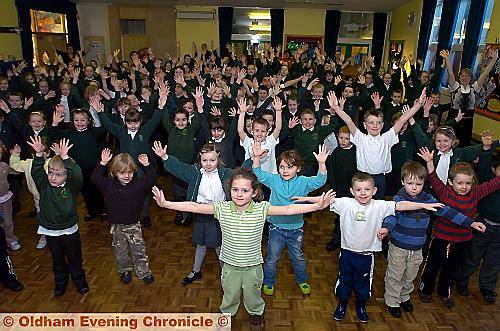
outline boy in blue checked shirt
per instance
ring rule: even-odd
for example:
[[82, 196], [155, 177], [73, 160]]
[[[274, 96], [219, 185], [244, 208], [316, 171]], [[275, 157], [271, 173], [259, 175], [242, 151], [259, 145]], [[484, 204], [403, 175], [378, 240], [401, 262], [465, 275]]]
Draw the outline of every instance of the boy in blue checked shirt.
[[[320, 146], [318, 153], [313, 153], [320, 166], [317, 175], [310, 177], [296, 175], [301, 169], [303, 163], [299, 154], [294, 150], [282, 153], [277, 160], [279, 174], [273, 174], [262, 170], [260, 166], [260, 160], [264, 153], [259, 144], [253, 144], [253, 170], [259, 181], [271, 189], [270, 204], [284, 206], [293, 204], [292, 197], [304, 196], [326, 184], [327, 172], [325, 163], [328, 156], [326, 146]], [[263, 290], [265, 295], [273, 295], [276, 271], [276, 267], [285, 244], [294, 268], [296, 281], [303, 295], [309, 295], [311, 290], [307, 280], [306, 263], [302, 247], [304, 234], [303, 227], [304, 222], [302, 213], [291, 216], [272, 216], [268, 219], [270, 223], [267, 250], [267, 257], [264, 269]]]
[[[423, 261], [422, 254], [422, 248], [425, 242], [430, 216], [426, 210], [416, 210], [414, 211], [396, 211], [395, 215], [386, 217], [382, 226], [385, 233], [389, 232], [389, 247], [385, 280], [385, 303], [390, 314], [399, 319], [402, 315], [401, 308], [408, 312], [413, 311], [413, 306], [410, 300], [410, 293], [414, 290], [413, 281], [418, 273], [420, 265]], [[431, 195], [422, 191], [427, 174], [426, 170], [419, 162], [408, 162], [402, 167], [401, 176], [403, 187], [394, 198], [395, 202], [406, 201], [428, 203], [439, 202]], [[452, 208], [445, 206], [434, 213], [464, 227], [471, 227], [481, 232], [485, 231], [485, 226], [479, 222], [474, 222], [466, 216]]]

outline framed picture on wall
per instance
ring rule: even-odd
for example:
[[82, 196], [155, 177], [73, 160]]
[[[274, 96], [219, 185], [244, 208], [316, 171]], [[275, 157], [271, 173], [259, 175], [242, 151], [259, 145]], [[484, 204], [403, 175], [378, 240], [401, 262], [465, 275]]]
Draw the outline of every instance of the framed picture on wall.
[[100, 59], [105, 59], [104, 37], [102, 36], [84, 36], [84, 49], [86, 52], [86, 59], [87, 63], [91, 61], [92, 60], [96, 60], [97, 62], [100, 56], [102, 58]]
[[404, 45], [404, 41], [398, 40], [391, 40], [390, 44], [389, 53], [389, 63], [399, 62], [402, 58], [403, 51]]
[[[500, 121], [500, 62], [498, 62], [492, 71], [493, 75], [490, 75], [490, 79], [485, 83], [479, 93], [477, 102], [476, 113], [495, 120]], [[485, 52], [486, 56], [492, 52], [500, 48], [500, 44], [487, 44]], [[490, 59], [484, 56], [481, 60], [480, 67], [483, 68], [489, 63]]]

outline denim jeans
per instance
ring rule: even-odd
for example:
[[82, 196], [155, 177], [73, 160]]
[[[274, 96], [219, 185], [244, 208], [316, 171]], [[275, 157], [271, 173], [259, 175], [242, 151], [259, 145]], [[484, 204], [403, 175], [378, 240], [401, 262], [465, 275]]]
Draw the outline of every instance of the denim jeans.
[[269, 232], [267, 250], [267, 257], [264, 269], [264, 279], [263, 284], [269, 286], [274, 286], [276, 271], [276, 267], [281, 255], [281, 253], [286, 244], [288, 248], [288, 253], [293, 265], [297, 284], [303, 283], [307, 281], [306, 264], [305, 258], [302, 250], [303, 236], [303, 228], [289, 230], [280, 228], [272, 224], [269, 226]]

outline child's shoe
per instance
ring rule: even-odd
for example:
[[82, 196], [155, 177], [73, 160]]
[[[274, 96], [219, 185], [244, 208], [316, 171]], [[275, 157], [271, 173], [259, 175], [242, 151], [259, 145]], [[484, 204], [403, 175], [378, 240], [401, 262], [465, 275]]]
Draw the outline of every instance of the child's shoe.
[[41, 235], [41, 236], [38, 243], [37, 242], [36, 249], [39, 250], [43, 250], [47, 245], [46, 239], [44, 235]]
[[144, 283], [148, 285], [154, 282], [154, 278], [152, 274], [149, 274], [151, 275], [145, 277], [142, 279]]
[[485, 302], [489, 304], [493, 304], [496, 302], [496, 298], [494, 298], [498, 295], [494, 291], [485, 289], [480, 289], [482, 295]]
[[101, 213], [100, 218], [102, 221], [106, 221], [108, 218], [107, 214], [108, 213], [105, 212]]
[[423, 293], [421, 292], [419, 292], [419, 298], [422, 303], [430, 303], [431, 299], [431, 296]]
[[250, 313], [249, 317], [250, 325], [250, 329], [253, 330], [258, 331], [256, 330], [262, 331], [260, 330], [265, 330], [265, 320], [264, 315], [251, 315]]
[[303, 295], [309, 295], [311, 293], [311, 289], [308, 283], [302, 283], [298, 285], [300, 286], [299, 287]]
[[391, 316], [392, 316], [396, 318], [401, 318], [402, 316], [402, 312], [400, 307], [393, 307], [386, 305], [387, 309]]
[[447, 309], [452, 309], [454, 307], [454, 303], [453, 299], [449, 298], [441, 298], [442, 301], [445, 307], [449, 308]]
[[35, 209], [33, 210], [28, 213], [28, 217], [31, 218], [37, 217], [36, 216], [37, 214], [37, 210]]
[[178, 211], [177, 210], [174, 221], [176, 225], [182, 225], [183, 220], [183, 216], [182, 212]]
[[151, 218], [149, 216], [145, 216], [145, 218], [144, 216], [141, 222], [143, 227], [147, 228], [151, 227]]
[[64, 285], [62, 285], [56, 284], [54, 289], [53, 292], [54, 297], [59, 297], [64, 295], [66, 290], [66, 286]]
[[410, 299], [406, 300], [408, 301], [402, 302], [401, 301], [400, 306], [404, 311], [408, 312], [412, 312], [414, 309], [413, 305], [412, 304]]
[[21, 246], [18, 241], [17, 241], [10, 243], [9, 246], [12, 251], [17, 251], [21, 249]]
[[338, 321], [342, 321], [344, 318], [346, 313], [348, 302], [348, 300], [339, 300], [338, 305], [335, 311], [332, 316], [334, 320]]
[[184, 212], [183, 215], [182, 222], [181, 220], [181, 225], [185, 226], [189, 226], [192, 222], [193, 218], [192, 213], [190, 213]]
[[83, 284], [82, 284], [78, 287], [78, 291], [80, 294], [84, 294], [89, 292], [89, 286], [87, 282], [85, 280]]
[[356, 304], [356, 308], [357, 316], [360, 322], [365, 323], [366, 323], [369, 321], [369, 317], [368, 317], [365, 305], [365, 300], [362, 300], [358, 301], [357, 299]]
[[84, 217], [84, 222], [89, 222], [93, 220], [94, 218], [94, 216], [89, 214], [86, 214]]
[[193, 271], [192, 271], [181, 281], [182, 285], [189, 285], [193, 283], [194, 281], [202, 278], [201, 270], [197, 272]]
[[326, 244], [326, 250], [330, 252], [332, 252], [336, 250], [340, 246], [338, 241], [333, 238]]
[[22, 290], [23, 289], [23, 285], [16, 279], [8, 281], [2, 281], [3, 285], [14, 292], [18, 292]]
[[120, 279], [122, 283], [127, 284], [131, 282], [132, 280], [132, 276], [131, 271], [128, 271], [120, 274]]
[[272, 285], [263, 285], [263, 291], [265, 295], [272, 296], [274, 293], [274, 286]]
[[469, 296], [469, 289], [467, 285], [463, 286], [464, 285], [458, 285], [457, 283], [457, 291], [461, 296], [465, 296], [465, 297]]

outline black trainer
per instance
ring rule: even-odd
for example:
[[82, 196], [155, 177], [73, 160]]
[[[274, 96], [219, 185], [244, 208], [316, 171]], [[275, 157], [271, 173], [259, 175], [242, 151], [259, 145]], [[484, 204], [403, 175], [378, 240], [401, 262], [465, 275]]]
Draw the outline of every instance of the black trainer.
[[151, 275], [145, 277], [142, 279], [144, 283], [148, 285], [154, 282], [154, 278], [152, 274], [149, 274]]
[[392, 316], [396, 318], [401, 318], [402, 316], [402, 312], [400, 307], [393, 307], [386, 305], [387, 309], [391, 316]]
[[132, 280], [132, 276], [131, 271], [128, 271], [120, 274], [120, 279], [122, 283], [127, 284], [131, 282]]
[[59, 297], [64, 295], [66, 290], [66, 286], [64, 285], [56, 285], [54, 289], [53, 294], [55, 297]]
[[178, 211], [176, 212], [178, 213], [176, 213], [174, 221], [176, 225], [182, 225], [183, 220], [184, 216], [183, 218], [183, 213]]
[[187, 276], [181, 281], [182, 285], [188, 285], [192, 284], [195, 280], [201, 279], [202, 277], [201, 271], [197, 272], [193, 271], [191, 272], [190, 272], [188, 276]]
[[94, 218], [94, 216], [89, 214], [86, 214], [84, 217], [84, 222], [89, 222], [93, 220]]
[[326, 250], [330, 252], [332, 252], [336, 250], [336, 249], [340, 247], [339, 242], [337, 240], [331, 239], [326, 245]]
[[183, 218], [181, 222], [181, 225], [185, 226], [189, 226], [192, 222], [193, 217], [192, 214], [193, 213], [183, 213]]
[[410, 299], [406, 300], [408, 301], [402, 302], [401, 301], [400, 306], [404, 311], [408, 312], [412, 312], [414, 309], [413, 305], [412, 304]]
[[496, 300], [497, 293], [491, 290], [484, 289], [480, 289], [482, 295], [485, 302], [489, 304], [493, 304], [497, 301]]
[[452, 298], [449, 298], [445, 297], [447, 298], [442, 297], [441, 300], [445, 307], [449, 308], [447, 309], [451, 309], [453, 308], [455, 304]]
[[7, 288], [8, 288], [14, 292], [18, 292], [22, 290], [23, 289], [23, 285], [16, 279], [8, 281], [2, 283]]
[[151, 218], [149, 216], [145, 216], [145, 218], [144, 216], [141, 222], [143, 227], [147, 228], [151, 227]]
[[347, 310], [348, 300], [339, 300], [338, 305], [334, 313], [333, 314], [332, 318], [337, 321], [342, 321], [344, 318]]
[[78, 291], [80, 294], [84, 294], [89, 292], [89, 286], [87, 282], [85, 281], [83, 284], [78, 287]]
[[470, 294], [468, 286], [458, 285], [457, 283], [457, 291], [461, 296], [465, 296], [466, 298]]

